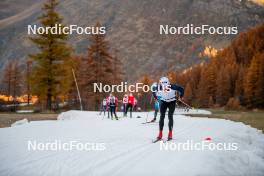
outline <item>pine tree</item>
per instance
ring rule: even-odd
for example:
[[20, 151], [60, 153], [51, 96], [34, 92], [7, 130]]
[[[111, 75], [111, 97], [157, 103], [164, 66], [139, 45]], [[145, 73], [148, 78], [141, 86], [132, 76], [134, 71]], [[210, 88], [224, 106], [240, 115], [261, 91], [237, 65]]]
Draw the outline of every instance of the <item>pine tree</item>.
[[226, 104], [228, 100], [231, 95], [231, 88], [230, 73], [228, 72], [226, 67], [224, 67], [219, 71], [216, 82], [217, 87], [216, 92], [216, 103], [222, 106]]
[[251, 62], [249, 69], [248, 69], [246, 77], [244, 86], [247, 105], [247, 107], [253, 107], [257, 105], [256, 99], [257, 101], [256, 92], [256, 91], [258, 87], [258, 85], [257, 85], [259, 81], [258, 80], [260, 72], [260, 66], [259, 66], [261, 63], [259, 58], [255, 57], [254, 57]]
[[208, 107], [213, 107], [214, 105], [214, 101], [212, 97], [213, 96], [210, 96], [208, 102]]
[[207, 91], [207, 90], [204, 86], [206, 85], [207, 79], [206, 75], [207, 75], [206, 71], [204, 68], [201, 73], [201, 78], [198, 86], [197, 93], [197, 101], [200, 107], [207, 107], [209, 98], [211, 96], [208, 96]]
[[243, 66], [240, 66], [237, 79], [235, 83], [235, 90], [234, 94], [237, 99], [241, 102], [243, 102], [244, 98], [244, 86], [243, 88], [244, 76], [245, 70]]
[[219, 64], [216, 63], [216, 59], [212, 58], [212, 60], [210, 64], [207, 69], [206, 73], [207, 79], [207, 83], [204, 85], [207, 86], [207, 92], [210, 97], [211, 95], [213, 99], [215, 99], [216, 87], [216, 72], [218, 71], [216, 66]]
[[[114, 77], [113, 83], [117, 85], [119, 85], [124, 79], [123, 64], [118, 56], [118, 50], [116, 49], [114, 50], [113, 59], [113, 68], [114, 72], [113, 79]], [[123, 93], [116, 92], [115, 95], [119, 99], [121, 99], [123, 95]]]
[[[84, 91], [84, 101], [86, 109], [98, 109], [101, 101], [108, 93], [103, 92], [99, 92], [94, 90], [94, 83], [98, 84], [107, 85], [111, 85], [117, 82], [114, 79], [121, 80], [121, 71], [117, 69], [121, 68], [121, 64], [122, 64], [116, 56], [113, 57], [110, 53], [110, 47], [108, 42], [105, 38], [105, 34], [95, 34], [90, 36], [90, 45], [88, 48], [88, 56], [82, 58], [80, 72], [79, 72], [82, 91]], [[95, 27], [99, 27], [102, 25], [98, 22]]]
[[[38, 34], [37, 37], [31, 38], [32, 42], [38, 47], [39, 51], [38, 53], [30, 55], [30, 57], [33, 61], [33, 65], [31, 77], [31, 85], [33, 93], [38, 96], [40, 100], [46, 100], [46, 108], [50, 110], [52, 109], [52, 102], [60, 96], [64, 96], [68, 91], [72, 81], [71, 76], [71, 62], [70, 58], [71, 54], [71, 49], [66, 43], [67, 35], [63, 33], [59, 34], [52, 34], [49, 29], [48, 32], [43, 34]], [[58, 5], [58, 0], [47, 0], [43, 7], [43, 14], [38, 18], [43, 27], [53, 27], [62, 23], [62, 17], [57, 13], [56, 8]]]
[[252, 60], [246, 76], [245, 82], [244, 87], [245, 85], [245, 92], [246, 102], [247, 107], [264, 107], [264, 99], [263, 101], [264, 94], [264, 71], [263, 67], [264, 61], [263, 62], [264, 55], [263, 53], [255, 56]]
[[15, 104], [14, 109], [14, 111], [16, 111], [17, 97], [17, 96], [21, 94], [21, 87], [22, 89], [21, 81], [22, 77], [21, 76], [21, 71], [20, 66], [18, 62], [19, 61], [14, 61], [12, 64], [12, 77], [11, 82], [12, 88], [13, 104]]
[[[152, 96], [151, 93], [152, 92], [144, 92], [143, 90], [139, 92], [139, 93], [141, 100], [141, 106], [145, 109], [143, 110], [147, 110], [149, 108], [151, 96]], [[144, 75], [140, 81], [138, 82], [143, 83], [143, 86], [148, 85], [146, 86], [151, 86], [151, 82], [152, 82], [148, 75]]]
[[176, 83], [178, 81], [177, 77], [177, 73], [172, 71], [169, 71], [167, 74], [167, 76], [169, 79], [171, 83]]
[[116, 84], [120, 84], [121, 81], [123, 81], [124, 75], [123, 68], [123, 64], [119, 58], [118, 55], [118, 50], [116, 49], [115, 48], [113, 58], [113, 62], [114, 78], [114, 83]]
[[213, 60], [208, 64], [205, 65], [204, 68], [201, 73], [201, 78], [198, 87], [198, 92], [197, 94], [199, 105], [204, 107], [208, 107], [209, 100], [210, 96], [215, 100], [216, 86], [216, 73], [217, 69], [216, 68], [215, 59], [211, 59]]
[[10, 60], [7, 65], [5, 67], [3, 72], [4, 76], [3, 75], [2, 85], [4, 85], [4, 95], [5, 93], [8, 97], [8, 101], [10, 101], [11, 92], [12, 76], [12, 63]]
[[27, 97], [27, 102], [28, 106], [29, 106], [31, 98], [32, 93], [31, 91], [30, 80], [30, 76], [32, 72], [32, 61], [30, 60], [28, 60], [26, 64], [25, 80], [25, 90]]
[[256, 103], [256, 107], [263, 108], [264, 106], [264, 53], [259, 53], [256, 57], [260, 64], [258, 65], [259, 69], [258, 75], [258, 79], [256, 83], [256, 87], [255, 94], [256, 98], [255, 103]]
[[[8, 101], [10, 101], [10, 97], [12, 96], [13, 97], [12, 102], [13, 100], [13, 104], [17, 104], [16, 99], [21, 93], [22, 83], [21, 68], [18, 61], [16, 60], [14, 61], [10, 61], [6, 66], [4, 70], [4, 77], [2, 81], [2, 82], [4, 86], [4, 93], [7, 94], [8, 98]], [[16, 105], [15, 108], [14, 110], [16, 110]]]

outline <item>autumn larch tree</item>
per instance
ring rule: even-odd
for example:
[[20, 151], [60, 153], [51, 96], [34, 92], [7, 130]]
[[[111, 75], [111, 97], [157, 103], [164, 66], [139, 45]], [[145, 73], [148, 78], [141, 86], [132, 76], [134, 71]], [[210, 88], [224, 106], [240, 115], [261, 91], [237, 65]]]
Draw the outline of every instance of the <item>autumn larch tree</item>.
[[9, 97], [12, 96], [13, 98], [12, 100], [14, 105], [15, 105], [13, 110], [15, 111], [16, 109], [17, 100], [17, 96], [21, 95], [22, 85], [22, 79], [21, 70], [21, 66], [17, 60], [13, 61], [9, 61], [4, 70], [4, 77], [2, 81], [2, 82], [4, 86], [4, 93], [7, 94], [8, 98], [8, 101], [10, 101]]
[[200, 106], [207, 107], [208, 107], [209, 102], [209, 98], [212, 97], [213, 101], [215, 101], [216, 83], [216, 71], [217, 71], [215, 62], [215, 58], [212, 58], [211, 62], [209, 64], [205, 64], [206, 69], [203, 69], [201, 73], [201, 78], [198, 87], [197, 94], [198, 101]]
[[263, 58], [259, 57], [254, 57], [251, 62], [250, 66], [247, 73], [244, 85], [245, 89], [245, 94], [247, 105], [246, 103], [247, 107], [259, 107], [263, 106], [263, 96], [264, 96], [263, 92], [264, 87], [263, 82]]
[[[141, 89], [139, 93], [140, 97], [140, 100], [142, 108], [144, 108], [144, 110], [147, 110], [149, 108], [151, 96], [152, 96], [151, 93], [151, 91], [147, 92], [145, 92], [142, 90]], [[141, 78], [139, 82], [143, 84], [143, 86], [151, 86], [151, 82], [152, 82], [149, 76], [147, 75], [143, 75], [143, 77]]]
[[193, 92], [191, 86], [192, 85], [188, 82], [186, 86], [184, 96], [184, 101], [185, 99], [186, 103], [191, 104], [192, 102], [193, 96]]
[[12, 77], [11, 82], [12, 88], [13, 104], [15, 105], [14, 107], [14, 111], [16, 111], [17, 99], [17, 95], [18, 97], [21, 93], [22, 84], [21, 83], [22, 77], [21, 72], [21, 68], [18, 61], [17, 60], [13, 62], [12, 67]]
[[230, 73], [228, 72], [227, 71], [226, 67], [222, 67], [218, 72], [216, 83], [217, 88], [216, 91], [216, 103], [220, 105], [221, 106], [225, 105], [230, 97], [231, 97], [231, 82]]
[[[251, 108], [263, 108], [264, 106], [264, 64], [264, 23], [263, 23], [247, 31], [240, 34], [233, 40], [229, 46], [219, 51], [216, 56], [212, 58], [206, 63], [200, 64], [200, 74], [196, 74], [192, 66], [186, 75], [184, 69], [180, 74], [186, 82], [187, 79], [193, 89], [194, 99], [198, 99], [200, 106], [207, 107], [214, 104], [215, 102], [222, 106], [234, 107], [238, 108], [242, 105]], [[193, 88], [197, 85], [197, 89]], [[234, 106], [230, 105], [234, 103]]]
[[30, 80], [30, 76], [32, 72], [32, 61], [30, 60], [28, 60], [26, 64], [25, 78], [25, 82], [24, 87], [25, 85], [25, 90], [27, 97], [27, 102], [28, 106], [29, 106], [31, 98], [32, 93], [31, 91]]
[[12, 61], [9, 61], [7, 65], [5, 67], [3, 73], [4, 77], [3, 75], [2, 85], [4, 85], [4, 89], [3, 87], [4, 91], [2, 92], [8, 96], [8, 101], [10, 101], [11, 91], [12, 75]]
[[[110, 46], [108, 42], [105, 38], [105, 34], [93, 34], [90, 38], [90, 45], [88, 48], [88, 55], [82, 58], [80, 71], [79, 72], [79, 77], [82, 91], [84, 91], [84, 99], [85, 107], [89, 109], [98, 110], [101, 100], [102, 102], [103, 97], [107, 96], [107, 93], [103, 92], [99, 92], [94, 90], [94, 84], [95, 82], [98, 86], [101, 82], [102, 85], [111, 85], [115, 83], [118, 76], [116, 73], [115, 66], [114, 64], [120, 64], [117, 57], [113, 57], [110, 52]], [[96, 25], [97, 28], [101, 27], [101, 24], [98, 22]]]
[[[118, 55], [118, 50], [116, 49], [115, 48], [112, 55], [113, 59], [113, 68], [114, 72], [113, 76], [114, 80], [113, 79], [113, 84], [119, 85], [123, 80], [124, 82], [124, 75], [123, 64]], [[117, 95], [118, 99], [121, 99], [123, 95], [123, 93], [116, 92], [115, 95], [116, 97]]]
[[[38, 47], [39, 51], [38, 53], [30, 55], [30, 57], [33, 61], [33, 65], [31, 77], [31, 82], [32, 92], [39, 97], [40, 100], [46, 100], [46, 109], [52, 110], [52, 102], [60, 96], [64, 96], [68, 91], [70, 87], [72, 79], [71, 74], [71, 51], [70, 47], [66, 44], [67, 36], [65, 33], [52, 34], [50, 28], [47, 33], [41, 34], [36, 34], [38, 35], [30, 40]], [[57, 13], [56, 8], [58, 5], [58, 0], [47, 0], [42, 9], [43, 13], [39, 18], [40, 23], [44, 27], [53, 27], [57, 25], [62, 24], [62, 17]], [[63, 24], [61, 28], [65, 27]]]

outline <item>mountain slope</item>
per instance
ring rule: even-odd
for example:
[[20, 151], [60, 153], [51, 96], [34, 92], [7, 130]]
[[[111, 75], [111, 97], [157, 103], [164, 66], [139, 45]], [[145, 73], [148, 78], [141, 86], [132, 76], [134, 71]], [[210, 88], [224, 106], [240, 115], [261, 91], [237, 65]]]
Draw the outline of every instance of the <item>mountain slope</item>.
[[[93, 26], [98, 20], [107, 27], [107, 36], [113, 47], [119, 50], [119, 55], [125, 64], [125, 70], [128, 80], [135, 80], [143, 73], [155, 74], [160, 73], [164, 73], [167, 68], [179, 69], [187, 67], [195, 63], [202, 62], [198, 56], [208, 44], [220, 49], [227, 44], [234, 36], [230, 35], [226, 36], [192, 35], [171, 35], [165, 36], [159, 34], [159, 25], [163, 24], [167, 24], [175, 26], [184, 26], [189, 23], [198, 26], [203, 24], [207, 24], [217, 26], [238, 26], [239, 32], [264, 21], [264, 8], [248, 1], [226, 0], [201, 0], [197, 1], [193, 0], [167, 0], [166, 2], [158, 0], [134, 1], [126, 0], [62, 0], [60, 6], [59, 10], [65, 18], [66, 24], [76, 24], [80, 26]], [[41, 12], [39, 3], [44, 2], [42, 0], [30, 3], [33, 5], [28, 7], [23, 11], [19, 10], [14, 16], [3, 18], [6, 15], [1, 15], [0, 26], [0, 71], [7, 60], [14, 59], [18, 59], [25, 60], [28, 53], [36, 51], [34, 46], [29, 42], [27, 32], [27, 25], [37, 23], [37, 17]], [[82, 35], [76, 36], [72, 35], [70, 41], [77, 53], [86, 54], [86, 49], [89, 44], [87, 38], [90, 36]], [[26, 0], [27, 3], [32, 1]]]

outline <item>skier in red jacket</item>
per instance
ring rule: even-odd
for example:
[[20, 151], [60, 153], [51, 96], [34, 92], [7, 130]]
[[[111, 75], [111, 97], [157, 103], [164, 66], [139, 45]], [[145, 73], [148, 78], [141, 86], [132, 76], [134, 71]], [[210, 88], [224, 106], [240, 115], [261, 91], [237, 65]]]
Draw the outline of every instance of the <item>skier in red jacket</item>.
[[132, 114], [133, 108], [135, 102], [135, 98], [131, 92], [128, 97], [128, 102], [125, 113], [125, 116], [127, 116], [128, 109], [130, 109], [130, 118], [132, 118]]

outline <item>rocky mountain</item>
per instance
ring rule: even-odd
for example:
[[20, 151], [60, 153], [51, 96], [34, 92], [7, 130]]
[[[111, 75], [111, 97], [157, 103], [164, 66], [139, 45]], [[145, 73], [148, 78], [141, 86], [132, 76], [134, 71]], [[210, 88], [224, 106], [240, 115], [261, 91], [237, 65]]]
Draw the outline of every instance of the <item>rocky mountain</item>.
[[[236, 35], [159, 35], [160, 25], [181, 26], [185, 26], [190, 23], [199, 26], [205, 24], [215, 26], [237, 26], [239, 33], [257, 24], [264, 22], [264, 7], [251, 1], [241, 0], [145, 0], [60, 0], [59, 10], [63, 16], [66, 24], [75, 24], [79, 26], [94, 26], [98, 20], [107, 28], [107, 37], [112, 47], [118, 50], [118, 55], [122, 59], [127, 78], [130, 82], [138, 79], [139, 75], [146, 73], [153, 75], [160, 73], [165, 73], [167, 69], [178, 69], [187, 67], [193, 64], [201, 62], [205, 57], [198, 57], [204, 50], [206, 46], [211, 46], [214, 48], [221, 48], [227, 45]], [[27, 30], [27, 25], [32, 24], [37, 24], [37, 18], [41, 13], [41, 7], [44, 0], [1, 0], [0, 5], [0, 71], [4, 66], [8, 60], [17, 59], [24, 61], [29, 53], [36, 51], [36, 49], [28, 39]], [[75, 52], [79, 54], [86, 54], [86, 49], [89, 44], [87, 35], [71, 35], [69, 43], [75, 48]]]

